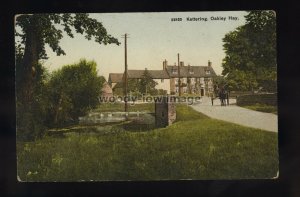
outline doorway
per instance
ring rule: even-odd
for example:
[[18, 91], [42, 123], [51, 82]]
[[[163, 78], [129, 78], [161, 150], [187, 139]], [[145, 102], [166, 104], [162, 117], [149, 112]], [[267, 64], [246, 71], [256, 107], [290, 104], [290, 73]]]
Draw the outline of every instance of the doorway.
[[201, 89], [200, 91], [200, 95], [203, 96], [204, 96], [204, 89]]

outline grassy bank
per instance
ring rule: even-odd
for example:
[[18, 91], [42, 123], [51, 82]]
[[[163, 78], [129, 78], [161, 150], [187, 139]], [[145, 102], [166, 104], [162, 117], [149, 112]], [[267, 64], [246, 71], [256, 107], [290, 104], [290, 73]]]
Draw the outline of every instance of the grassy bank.
[[262, 104], [257, 103], [253, 105], [244, 106], [240, 106], [251, 110], [253, 110], [263, 112], [277, 114], [278, 112], [277, 106], [274, 106]]
[[90, 180], [141, 180], [196, 179], [221, 179], [244, 178], [270, 178], [276, 176], [278, 166], [277, 133], [262, 131], [208, 118], [204, 115], [193, 110], [187, 106], [183, 105], [177, 107], [177, 122], [166, 128], [157, 129], [149, 132], [132, 132], [128, 131], [103, 134], [92, 133], [94, 134], [77, 133], [62, 137], [49, 137], [29, 143], [17, 143], [18, 161], [18, 175], [22, 181], [67, 181]]
[[[125, 105], [124, 103], [103, 103], [99, 105], [97, 109], [96, 109], [92, 111], [98, 112], [96, 111], [103, 112], [111, 112], [124, 111]], [[133, 104], [128, 103], [128, 111], [143, 111], [154, 112], [155, 108], [153, 103], [147, 103], [137, 104], [131, 105]]]

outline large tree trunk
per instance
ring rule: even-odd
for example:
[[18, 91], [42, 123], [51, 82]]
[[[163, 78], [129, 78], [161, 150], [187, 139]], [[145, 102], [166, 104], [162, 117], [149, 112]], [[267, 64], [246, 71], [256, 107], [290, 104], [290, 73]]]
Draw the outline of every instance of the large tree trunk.
[[38, 52], [37, 39], [37, 35], [35, 26], [35, 22], [34, 18], [32, 18], [31, 23], [28, 28], [26, 34], [26, 38], [24, 55], [22, 63], [21, 72], [20, 71], [21, 78], [19, 86], [20, 94], [17, 94], [22, 98], [18, 98], [22, 103], [26, 105], [30, 105], [32, 101], [33, 87], [33, 83], [35, 72], [36, 67], [38, 63]]
[[37, 24], [38, 26], [37, 20], [33, 15], [30, 19], [30, 24], [24, 29], [26, 37], [25, 44], [25, 49], [24, 54], [19, 66], [15, 69], [18, 69], [17, 74], [18, 82], [17, 80], [16, 88], [17, 92], [16, 93], [18, 106], [17, 104], [17, 127], [18, 125], [17, 135], [21, 139], [31, 139], [36, 131], [35, 124], [34, 115], [33, 117], [34, 111], [32, 108], [34, 83], [34, 78], [36, 67], [38, 63], [38, 47], [39, 37], [37, 31]]

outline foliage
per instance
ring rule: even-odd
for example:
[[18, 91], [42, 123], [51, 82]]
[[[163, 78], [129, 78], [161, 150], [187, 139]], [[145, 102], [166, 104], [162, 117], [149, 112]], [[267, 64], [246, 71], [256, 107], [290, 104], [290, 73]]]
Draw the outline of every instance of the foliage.
[[148, 94], [153, 95], [155, 92], [155, 87], [157, 84], [158, 83], [154, 81], [151, 76], [148, 70], [145, 70], [139, 83], [139, 90], [142, 94], [146, 94], [146, 95]]
[[276, 17], [274, 11], [250, 11], [245, 17], [246, 21], [245, 25], [239, 27], [235, 30], [226, 34], [223, 39], [224, 45], [223, 45], [226, 55], [223, 61], [223, 70], [222, 74], [228, 79], [232, 87], [238, 90], [249, 90], [258, 87], [261, 80], [265, 80], [276, 81], [277, 77], [276, 47]]
[[17, 143], [18, 163], [18, 176], [23, 181], [42, 181], [117, 180], [151, 180], [206, 179], [237, 179], [270, 178], [275, 177], [278, 171], [278, 145], [277, 134], [208, 118], [186, 106], [181, 106], [176, 109], [178, 114], [185, 114], [193, 120], [183, 119], [168, 127], [148, 132], [117, 132], [103, 135], [93, 134], [85, 134], [86, 130], [82, 130], [82, 134], [71, 134], [63, 138], [47, 137], [35, 142], [23, 143]]
[[53, 73], [51, 78], [48, 84], [48, 95], [50, 103], [49, 104], [49, 113], [50, 115], [48, 125], [63, 125], [72, 122], [77, 121], [78, 117], [83, 115], [90, 109], [95, 107], [99, 103], [98, 99], [101, 93], [101, 89], [104, 82], [104, 77], [97, 77], [96, 63], [93, 61], [87, 61], [83, 58], [79, 63], [71, 65], [67, 65], [58, 70]]
[[249, 90], [253, 91], [254, 89], [258, 88], [258, 83], [253, 74], [249, 72], [245, 71], [236, 70], [232, 70], [226, 77], [226, 79], [228, 86], [229, 89], [232, 90], [246, 91]]
[[[44, 91], [44, 85], [41, 84], [37, 85], [37, 83], [44, 83], [42, 79], [37, 78], [43, 74], [39, 73], [41, 69], [39, 60], [47, 59], [45, 47], [47, 45], [58, 55], [65, 55], [64, 51], [60, 46], [60, 41], [63, 37], [63, 31], [72, 38], [74, 37], [73, 32], [84, 34], [86, 39], [90, 40], [93, 39], [100, 44], [120, 44], [117, 39], [108, 34], [106, 30], [101, 23], [94, 19], [90, 18], [88, 14], [79, 13], [77, 14], [72, 14], [66, 13], [64, 14], [24, 14], [16, 16], [16, 29], [15, 33], [16, 39], [16, 83], [17, 117], [17, 125], [18, 129], [17, 136], [23, 139], [31, 139], [41, 135], [44, 125], [43, 120], [45, 108], [50, 102], [47, 98], [39, 93], [43, 90], [44, 95], [48, 95], [47, 88]], [[72, 101], [67, 94], [61, 92], [61, 96], [62, 101], [59, 105], [66, 106], [62, 109], [77, 109], [76, 106], [72, 106]], [[56, 102], [52, 100], [51, 102]]]
[[128, 79], [128, 92], [132, 92], [135, 93], [139, 91], [139, 79]]
[[[44, 132], [47, 128], [45, 125], [45, 119], [43, 118], [47, 116], [47, 107], [48, 103], [47, 99], [48, 99], [47, 95], [45, 94], [46, 90], [46, 84], [48, 79], [50, 75], [48, 71], [41, 64], [37, 64], [35, 74], [33, 80], [33, 99], [30, 106], [24, 106], [20, 99], [16, 99], [16, 111], [17, 139], [25, 141], [35, 139], [43, 136]], [[22, 72], [21, 65], [21, 55], [18, 51], [16, 54], [16, 84], [20, 83], [20, 72]], [[20, 86], [16, 85], [16, 90], [17, 98], [19, 98], [20, 91], [19, 90]]]
[[34, 34], [35, 40], [30, 42], [37, 42], [37, 51], [39, 59], [47, 59], [47, 55], [45, 49], [45, 44], [49, 45], [52, 50], [58, 55], [65, 55], [64, 51], [59, 45], [60, 40], [63, 38], [63, 31], [72, 38], [74, 37], [73, 31], [75, 30], [76, 33], [84, 34], [86, 39], [90, 40], [94, 37], [94, 41], [100, 44], [120, 44], [117, 39], [108, 34], [106, 30], [103, 26], [101, 22], [99, 22], [95, 19], [90, 18], [88, 14], [82, 13], [73, 14], [67, 13], [62, 14], [24, 14], [16, 17], [16, 26], [19, 26], [21, 28], [21, 32], [17, 32], [16, 35], [21, 38], [20, 44], [26, 48], [26, 44], [31, 44], [27, 41], [29, 34]]

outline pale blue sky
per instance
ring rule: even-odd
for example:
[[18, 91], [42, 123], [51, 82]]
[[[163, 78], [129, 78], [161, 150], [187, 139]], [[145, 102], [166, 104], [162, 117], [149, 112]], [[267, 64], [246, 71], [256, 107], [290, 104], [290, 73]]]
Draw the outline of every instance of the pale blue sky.
[[[57, 69], [66, 64], [71, 64], [78, 61], [81, 57], [90, 60], [94, 60], [98, 66], [98, 74], [103, 76], [107, 79], [109, 73], [124, 72], [124, 39], [120, 37], [126, 33], [129, 33], [128, 46], [128, 68], [131, 69], [162, 69], [162, 63], [165, 58], [169, 64], [177, 63], [177, 53], [180, 53], [180, 58], [185, 64], [196, 65], [207, 65], [208, 60], [212, 61], [212, 64], [217, 74], [221, 74], [222, 70], [221, 64], [222, 60], [225, 56], [222, 39], [228, 32], [245, 23], [244, 15], [247, 13], [243, 11], [236, 11], [232, 12], [176, 12], [154, 13], [118, 13], [96, 14], [90, 14], [90, 17], [98, 19], [104, 26], [111, 35], [119, 39], [122, 45], [100, 45], [93, 41], [88, 41], [81, 34], [76, 34], [73, 39], [65, 35], [60, 44], [66, 53], [66, 56], [56, 56], [48, 46], [46, 48], [49, 59], [43, 63], [50, 71]], [[207, 17], [207, 21], [186, 21], [186, 17]], [[214, 17], [226, 17], [226, 21], [215, 20], [211, 20], [212, 15]], [[171, 22], [171, 18], [176, 18], [181, 16], [182, 22]], [[228, 16], [238, 17], [239, 20], [228, 20]]]

